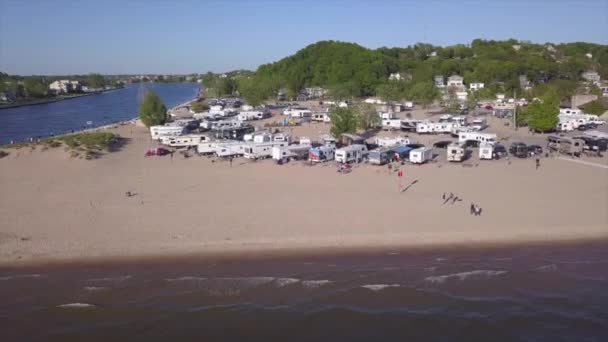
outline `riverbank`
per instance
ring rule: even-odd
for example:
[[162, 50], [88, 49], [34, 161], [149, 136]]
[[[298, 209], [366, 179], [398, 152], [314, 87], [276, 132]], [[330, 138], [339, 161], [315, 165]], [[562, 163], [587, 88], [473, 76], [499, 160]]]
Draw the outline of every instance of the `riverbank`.
[[120, 89], [122, 88], [110, 88], [112, 89], [107, 89], [100, 91], [79, 94], [65, 95], [58, 96], [54, 98], [45, 99], [28, 101], [15, 103], [4, 104], [0, 104], [0, 110], [5, 109], [22, 107], [39, 105], [53, 103], [66, 100], [75, 99], [87, 96], [96, 95], [106, 92]]
[[[146, 129], [130, 124], [109, 129], [129, 140], [121, 150], [91, 161], [74, 159], [61, 150], [9, 150], [10, 154], [0, 160], [0, 188], [0, 264], [108, 258], [228, 253], [237, 254], [270, 251], [431, 246], [472, 245], [595, 239], [608, 237], [608, 197], [607, 170], [553, 158], [544, 159], [538, 171], [530, 160], [493, 161], [470, 167], [442, 162], [420, 166], [405, 165], [403, 185], [408, 189], [400, 192], [397, 180], [383, 168], [366, 165], [357, 166], [351, 174], [341, 175], [330, 164], [311, 166], [302, 162], [279, 166], [269, 160], [258, 162], [236, 159], [233, 163], [202, 157], [143, 157], [146, 150], [155, 146]], [[292, 129], [292, 134], [312, 136], [323, 125], [309, 125]], [[451, 192], [464, 200], [443, 205], [442, 194]], [[473, 216], [468, 212], [471, 201], [483, 207], [483, 216]], [[576, 181], [565, 182], [575, 174]], [[126, 191], [136, 194], [130, 197], [125, 196]]]

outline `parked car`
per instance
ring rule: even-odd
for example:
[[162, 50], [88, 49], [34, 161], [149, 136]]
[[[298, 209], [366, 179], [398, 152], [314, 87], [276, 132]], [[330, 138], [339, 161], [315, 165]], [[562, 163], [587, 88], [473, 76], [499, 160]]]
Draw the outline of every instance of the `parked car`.
[[146, 157], [155, 156], [163, 156], [171, 153], [171, 151], [167, 149], [159, 147], [157, 148], [153, 148], [146, 151], [145, 156]]
[[529, 145], [528, 147], [527, 145], [528, 154], [531, 156], [538, 155], [542, 155], [543, 151], [542, 147], [538, 145]]
[[484, 109], [489, 110], [493, 110], [493, 107], [490, 105], [486, 105], [484, 108]]
[[507, 148], [506, 150], [505, 146], [499, 144], [495, 144], [493, 148], [493, 155], [495, 159], [499, 159], [503, 157], [508, 155]]
[[478, 147], [480, 142], [476, 140], [467, 140], [464, 142], [464, 146], [465, 148], [470, 147]]
[[528, 150], [527, 146], [523, 143], [519, 142], [516, 142], [511, 145], [509, 149], [509, 152], [516, 157], [521, 158], [527, 158], [529, 153]]
[[439, 141], [433, 144], [433, 147], [438, 148], [445, 148], [453, 142], [451, 141], [445, 140], [443, 141]]
[[412, 149], [417, 149], [425, 146], [422, 144], [413, 143], [411, 144], [407, 144], [406, 146]]

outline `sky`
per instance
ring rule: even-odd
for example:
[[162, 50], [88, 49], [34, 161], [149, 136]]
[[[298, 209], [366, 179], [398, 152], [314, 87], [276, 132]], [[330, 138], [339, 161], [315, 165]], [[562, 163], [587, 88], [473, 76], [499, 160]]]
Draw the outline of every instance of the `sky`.
[[608, 0], [463, 0], [459, 1], [335, 0], [235, 0], [229, 1], [159, 0], [0, 0], [0, 71], [20, 75], [59, 75], [96, 73], [111, 74], [140, 74], [147, 73], [180, 74], [230, 71], [241, 68], [254, 70], [261, 64], [273, 62], [294, 53], [308, 45], [321, 40], [335, 40], [353, 42], [369, 48], [387, 47], [403, 47], [420, 42], [443, 46], [460, 43], [469, 43], [476, 38], [500, 40], [512, 38], [540, 43], [581, 41], [608, 44]]

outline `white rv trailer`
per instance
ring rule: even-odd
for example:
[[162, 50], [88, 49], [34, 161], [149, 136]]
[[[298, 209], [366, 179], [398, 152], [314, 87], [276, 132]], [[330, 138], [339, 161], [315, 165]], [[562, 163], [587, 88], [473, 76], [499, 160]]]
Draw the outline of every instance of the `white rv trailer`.
[[571, 115], [575, 115], [582, 114], [582, 111], [579, 109], [564, 108], [560, 108], [559, 110], [559, 114]]
[[414, 108], [415, 103], [411, 101], [407, 101], [405, 102], [404, 103], [404, 107], [410, 109]]
[[217, 145], [221, 142], [210, 142], [202, 143], [197, 145], [197, 153], [202, 154], [210, 154], [215, 153]]
[[150, 129], [151, 138], [155, 140], [159, 140], [163, 137], [178, 136], [186, 133], [186, 127], [182, 126], [165, 125], [163, 126], [151, 126]]
[[272, 158], [275, 160], [279, 160], [288, 158], [292, 158], [303, 159], [307, 157], [310, 149], [312, 145], [304, 144], [293, 144], [295, 145], [283, 146], [272, 146]]
[[243, 121], [258, 120], [270, 117], [270, 113], [266, 111], [242, 111], [238, 114], [237, 119]]
[[212, 130], [218, 130], [225, 129], [238, 128], [243, 126], [243, 122], [236, 120], [222, 120], [218, 121], [210, 121], [208, 127]]
[[322, 122], [326, 122], [326, 123], [331, 121], [330, 114], [327, 112], [316, 112], [312, 114], [311, 120], [314, 121]]
[[272, 141], [273, 136], [270, 132], [266, 131], [255, 131], [257, 132], [248, 133], [243, 136], [243, 141], [248, 142], [253, 142], [257, 143], [270, 142]]
[[558, 131], [567, 132], [572, 131], [576, 128], [574, 128], [575, 124], [575, 121], [559, 121], [557, 125], [557, 129]]
[[258, 143], [260, 144], [252, 143], [246, 143], [243, 148], [244, 152], [244, 157], [248, 159], [260, 159], [267, 158], [272, 156], [272, 151], [273, 147], [283, 147], [289, 145], [285, 142], [271, 142], [269, 143]]
[[466, 151], [464, 147], [460, 144], [456, 143], [451, 143], [453, 144], [448, 145], [446, 150], [447, 152], [447, 161], [456, 162], [462, 162], [464, 159], [466, 155]]
[[309, 149], [308, 160], [311, 162], [323, 162], [331, 160], [334, 160], [335, 156], [336, 146], [332, 144], [311, 148]]
[[402, 121], [399, 119], [383, 119], [382, 122], [382, 128], [386, 130], [390, 130], [397, 129], [397, 130], [401, 129]]
[[214, 153], [219, 157], [223, 157], [240, 156], [244, 154], [244, 148], [247, 143], [241, 142], [228, 142], [226, 143], [218, 143], [215, 147]]
[[379, 112], [378, 114], [382, 120], [387, 120], [396, 119], [394, 112]]
[[410, 162], [416, 164], [420, 164], [425, 163], [433, 159], [433, 149], [428, 147], [423, 147], [417, 149], [411, 150], [409, 154], [409, 158]]
[[208, 136], [197, 134], [192, 134], [188, 135], [177, 136], [165, 137], [161, 137], [161, 143], [168, 146], [175, 147], [189, 147], [198, 146], [199, 144], [208, 142], [211, 140]]
[[277, 133], [279, 134], [275, 134], [273, 138], [273, 142], [284, 142], [288, 144], [291, 142], [291, 136], [287, 134], [281, 133]]
[[308, 109], [300, 108], [295, 108], [291, 109], [288, 109], [284, 110], [283, 115], [289, 116], [293, 118], [300, 118], [309, 117], [312, 115], [312, 111]]
[[167, 126], [175, 126], [184, 127], [190, 129], [192, 129], [198, 127], [198, 120], [194, 119], [178, 119], [173, 121], [166, 124], [164, 125]]
[[399, 136], [395, 137], [378, 137], [374, 140], [375, 144], [381, 147], [388, 147], [398, 145], [406, 145], [411, 143], [409, 138], [404, 136]]
[[416, 132], [420, 134], [425, 133], [451, 133], [454, 127], [458, 127], [458, 124], [453, 122], [420, 122], [416, 124]]
[[479, 147], [479, 159], [482, 160], [492, 160], [493, 158], [493, 151], [494, 147], [492, 144], [486, 143], [481, 143]]
[[459, 143], [464, 143], [467, 141], [477, 141], [481, 143], [485, 143], [494, 144], [497, 142], [497, 135], [492, 133], [467, 132], [460, 132], [458, 136], [459, 140]]
[[368, 156], [368, 151], [366, 146], [361, 144], [355, 144], [351, 145], [335, 150], [335, 161], [343, 163], [358, 162], [362, 161], [364, 157]]

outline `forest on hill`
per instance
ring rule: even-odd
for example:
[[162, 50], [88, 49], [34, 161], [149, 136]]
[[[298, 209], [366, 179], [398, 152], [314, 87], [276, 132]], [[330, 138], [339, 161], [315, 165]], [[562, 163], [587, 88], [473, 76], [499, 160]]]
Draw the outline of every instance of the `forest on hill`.
[[[221, 79], [208, 75], [204, 81], [207, 87], [215, 89], [218, 96], [237, 91], [252, 104], [274, 96], [279, 89], [285, 89], [288, 98], [292, 98], [304, 88], [318, 86], [328, 89], [333, 97], [344, 98], [376, 95], [387, 99], [414, 98], [431, 89], [434, 75], [449, 76], [455, 74], [463, 76], [465, 84], [472, 82], [482, 82], [486, 84], [485, 94], [490, 95], [499, 92], [521, 91], [519, 76], [524, 74], [533, 85], [546, 85], [537, 89], [544, 92], [549, 84], [563, 96], [575, 90], [582, 73], [587, 70], [596, 70], [604, 79], [608, 77], [608, 46], [590, 43], [540, 44], [514, 40], [497, 41], [476, 39], [469, 44], [442, 47], [421, 43], [406, 47], [369, 49], [353, 43], [330, 41], [321, 41], [310, 45], [287, 57], [273, 63], [261, 65], [252, 75], [225, 78]], [[405, 81], [397, 82], [389, 81], [389, 75], [396, 72], [405, 77]]]

